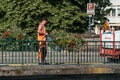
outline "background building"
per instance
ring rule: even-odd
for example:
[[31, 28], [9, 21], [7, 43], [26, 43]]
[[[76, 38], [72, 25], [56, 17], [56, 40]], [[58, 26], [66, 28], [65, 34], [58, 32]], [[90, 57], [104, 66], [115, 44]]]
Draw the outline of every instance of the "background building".
[[107, 8], [112, 8], [111, 12], [107, 15], [108, 20], [109, 18], [109, 23], [110, 27], [112, 27], [116, 29], [120, 29], [120, 0], [110, 0], [112, 4], [110, 7]]

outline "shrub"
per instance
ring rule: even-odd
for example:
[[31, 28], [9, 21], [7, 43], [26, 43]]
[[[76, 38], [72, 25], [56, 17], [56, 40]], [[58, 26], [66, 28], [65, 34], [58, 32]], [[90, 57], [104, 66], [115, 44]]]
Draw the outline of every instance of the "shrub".
[[82, 47], [80, 46], [84, 44], [84, 40], [81, 38], [80, 34], [74, 33], [67, 33], [66, 31], [62, 30], [53, 30], [50, 34], [52, 38], [53, 41], [57, 43], [60, 48], [61, 48], [65, 47], [69, 49], [73, 48], [77, 48]]

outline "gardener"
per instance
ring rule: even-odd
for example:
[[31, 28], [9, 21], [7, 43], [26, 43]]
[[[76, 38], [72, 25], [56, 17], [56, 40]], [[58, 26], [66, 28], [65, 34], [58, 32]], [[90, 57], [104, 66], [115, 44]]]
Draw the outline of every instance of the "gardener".
[[[47, 53], [46, 42], [46, 36], [48, 33], [46, 31], [46, 27], [45, 27], [48, 20], [46, 20], [48, 19], [44, 17], [40, 23], [38, 27], [38, 37], [39, 45], [39, 49], [38, 54], [39, 64], [43, 64], [45, 62], [45, 58]], [[41, 63], [40, 61], [41, 59]]]
[[108, 20], [105, 20], [104, 23], [103, 28], [104, 26], [104, 32], [107, 31], [111, 30], [110, 29]]

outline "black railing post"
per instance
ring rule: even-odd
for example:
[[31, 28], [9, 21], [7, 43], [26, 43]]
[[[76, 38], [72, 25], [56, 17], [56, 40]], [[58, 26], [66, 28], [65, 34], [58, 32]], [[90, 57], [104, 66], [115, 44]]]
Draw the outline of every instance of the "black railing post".
[[22, 66], [24, 64], [24, 60], [23, 59], [24, 59], [23, 52], [23, 47], [24, 49], [23, 44], [24, 44], [22, 39], [21, 43], [22, 47], [21, 51], [22, 51]]
[[[78, 47], [77, 56], [77, 64], [79, 64], [79, 49]], [[81, 47], [81, 46], [80, 45], [80, 47]]]
[[[3, 48], [3, 44], [2, 46], [2, 65], [3, 63], [3, 58], [4, 60], [3, 55], [3, 50], [4, 52]], [[3, 42], [2, 41], [2, 43], [3, 43]]]

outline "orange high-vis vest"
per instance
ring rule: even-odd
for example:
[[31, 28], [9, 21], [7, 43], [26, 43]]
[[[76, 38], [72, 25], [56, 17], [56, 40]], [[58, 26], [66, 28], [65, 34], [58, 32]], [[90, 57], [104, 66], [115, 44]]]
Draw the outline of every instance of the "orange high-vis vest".
[[109, 30], [109, 25], [108, 21], [105, 21], [104, 26], [104, 30]]
[[[46, 35], [38, 33], [38, 41], [46, 41]], [[46, 33], [46, 28], [43, 26], [41, 30], [41, 32]]]

